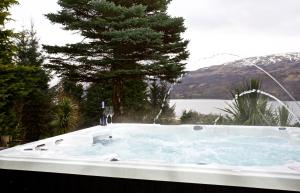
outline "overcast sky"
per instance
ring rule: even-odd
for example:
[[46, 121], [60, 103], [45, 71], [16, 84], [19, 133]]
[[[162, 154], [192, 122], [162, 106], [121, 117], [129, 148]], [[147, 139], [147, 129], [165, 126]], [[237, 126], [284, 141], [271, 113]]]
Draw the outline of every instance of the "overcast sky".
[[[224, 55], [212, 58], [210, 56], [222, 53], [232, 53], [243, 57], [272, 54], [275, 53], [296, 52], [300, 51], [300, 0], [173, 0], [169, 7], [169, 13], [174, 16], [181, 16], [185, 18], [185, 24], [187, 28], [184, 38], [190, 40], [189, 48], [191, 55], [188, 61], [187, 69], [192, 70], [236, 59], [232, 56]], [[66, 42], [73, 42], [79, 40], [69, 32], [65, 32], [61, 30], [59, 25], [52, 25], [43, 15], [47, 13], [54, 12], [60, 8], [56, 3], [57, 0], [19, 0], [20, 4], [12, 9], [12, 16], [16, 21], [8, 26], [18, 30], [23, 27], [29, 27], [31, 19], [34, 22], [37, 32], [42, 44], [63, 44]]]

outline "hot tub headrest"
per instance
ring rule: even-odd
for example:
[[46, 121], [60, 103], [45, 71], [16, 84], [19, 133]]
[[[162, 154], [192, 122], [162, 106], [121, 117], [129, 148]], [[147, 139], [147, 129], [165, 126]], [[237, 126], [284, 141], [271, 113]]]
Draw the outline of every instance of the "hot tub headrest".
[[197, 131], [205, 129], [202, 127], [204, 126], [195, 126], [194, 125], [193, 130]]

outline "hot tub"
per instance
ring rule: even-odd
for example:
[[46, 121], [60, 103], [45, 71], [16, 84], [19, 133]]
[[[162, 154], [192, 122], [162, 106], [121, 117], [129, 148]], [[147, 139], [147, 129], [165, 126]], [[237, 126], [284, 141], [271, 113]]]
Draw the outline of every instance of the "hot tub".
[[168, 125], [130, 124], [114, 124], [106, 127], [98, 126], [50, 138], [0, 151], [0, 165], [2, 182], [11, 188], [18, 191], [27, 190], [31, 192], [50, 183], [53, 189], [45, 189], [51, 192], [69, 192], [81, 192], [88, 189], [94, 190], [89, 192], [212, 192], [256, 192], [300, 191], [300, 128], [238, 126]]

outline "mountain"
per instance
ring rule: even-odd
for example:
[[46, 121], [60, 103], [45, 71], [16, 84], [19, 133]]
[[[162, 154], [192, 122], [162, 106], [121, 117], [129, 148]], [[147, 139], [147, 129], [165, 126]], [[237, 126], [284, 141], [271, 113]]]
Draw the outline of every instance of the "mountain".
[[182, 81], [173, 88], [171, 95], [171, 99], [232, 99], [230, 92], [233, 89], [240, 86], [243, 82], [252, 78], [260, 79], [262, 82], [262, 90], [271, 94], [282, 100], [291, 100], [285, 92], [267, 75], [252, 64], [255, 64], [272, 75], [298, 100], [300, 100], [300, 53], [288, 53], [286, 54], [281, 54], [264, 56], [247, 58], [238, 60], [220, 65], [203, 68], [188, 73], [183, 77]]

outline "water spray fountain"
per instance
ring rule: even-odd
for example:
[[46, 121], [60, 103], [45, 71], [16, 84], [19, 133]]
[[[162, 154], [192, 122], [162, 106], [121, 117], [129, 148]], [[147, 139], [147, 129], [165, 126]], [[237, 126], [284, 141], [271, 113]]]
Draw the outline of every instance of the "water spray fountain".
[[[287, 89], [273, 76], [265, 70], [259, 66], [252, 62], [250, 62], [246, 60], [244, 60], [247, 64], [255, 67], [259, 70], [265, 74], [275, 82], [290, 98], [296, 105], [300, 110], [300, 106], [297, 101]], [[258, 93], [265, 95], [275, 100], [285, 107], [295, 118], [300, 124], [300, 122], [298, 116], [294, 113], [280, 100], [274, 96], [270, 94], [263, 91], [259, 91]], [[218, 56], [226, 55], [241, 58], [239, 59], [243, 59], [244, 58], [239, 55], [230, 53], [219, 53], [211, 56], [202, 58], [202, 60], [205, 60], [217, 57]], [[245, 91], [244, 94], [249, 94], [248, 92], [252, 93], [254, 91], [252, 90], [250, 91]], [[216, 123], [218, 121], [215, 121], [215, 125]]]
[[[295, 103], [300, 110], [300, 106], [297, 101], [287, 89], [273, 76], [265, 70], [259, 66], [254, 63], [250, 62], [246, 60], [244, 60], [246, 63], [255, 67], [264, 73], [269, 77], [284, 91]], [[227, 53], [222, 53], [222, 55], [228, 55], [236, 57], [239, 57], [240, 59], [244, 59], [240, 56], [235, 54]]]
[[[300, 110], [300, 106], [297, 101], [287, 89], [273, 76], [265, 70], [259, 66], [252, 62], [250, 62], [246, 60], [244, 60], [247, 64], [255, 67], [259, 70], [265, 74], [275, 82], [290, 98], [296, 105]], [[183, 74], [180, 78], [171, 85], [163, 100], [160, 111], [154, 119], [154, 125], [160, 116], [163, 110], [164, 105], [165, 107], [165, 102], [170, 93], [175, 85], [183, 78]], [[263, 91], [256, 90], [255, 92], [257, 92], [263, 95], [265, 95], [275, 100], [285, 107], [295, 118], [300, 124], [300, 121], [297, 115], [290, 110], [284, 103], [274, 96], [270, 94]], [[218, 53], [211, 56], [202, 58], [201, 59], [201, 60], [205, 60], [213, 58], [220, 56], [225, 55], [236, 57], [242, 59], [244, 58], [236, 54], [228, 53]], [[215, 121], [214, 123], [215, 125], [220, 118], [220, 117], [218, 117]], [[250, 92], [251, 93], [253, 90], [249, 91], [245, 91], [244, 94], [249, 94], [248, 92]]]
[[173, 88], [176, 84], [182, 80], [183, 76], [183, 73], [169, 88], [167, 93], [166, 93], [162, 102], [160, 110], [155, 118], [154, 117], [153, 124], [156, 124], [156, 122], [160, 116], [162, 112], [165, 105], [165, 103]]
[[271, 94], [260, 90], [253, 89], [251, 90], [245, 91], [239, 94], [236, 94], [235, 97], [236, 101], [239, 97], [253, 93], [257, 93], [271, 98], [274, 100], [275, 100], [280, 104], [287, 110], [288, 110], [289, 113], [293, 115], [293, 116], [299, 124], [300, 122], [300, 121], [298, 117], [289, 107], [276, 97], [272, 95]]

